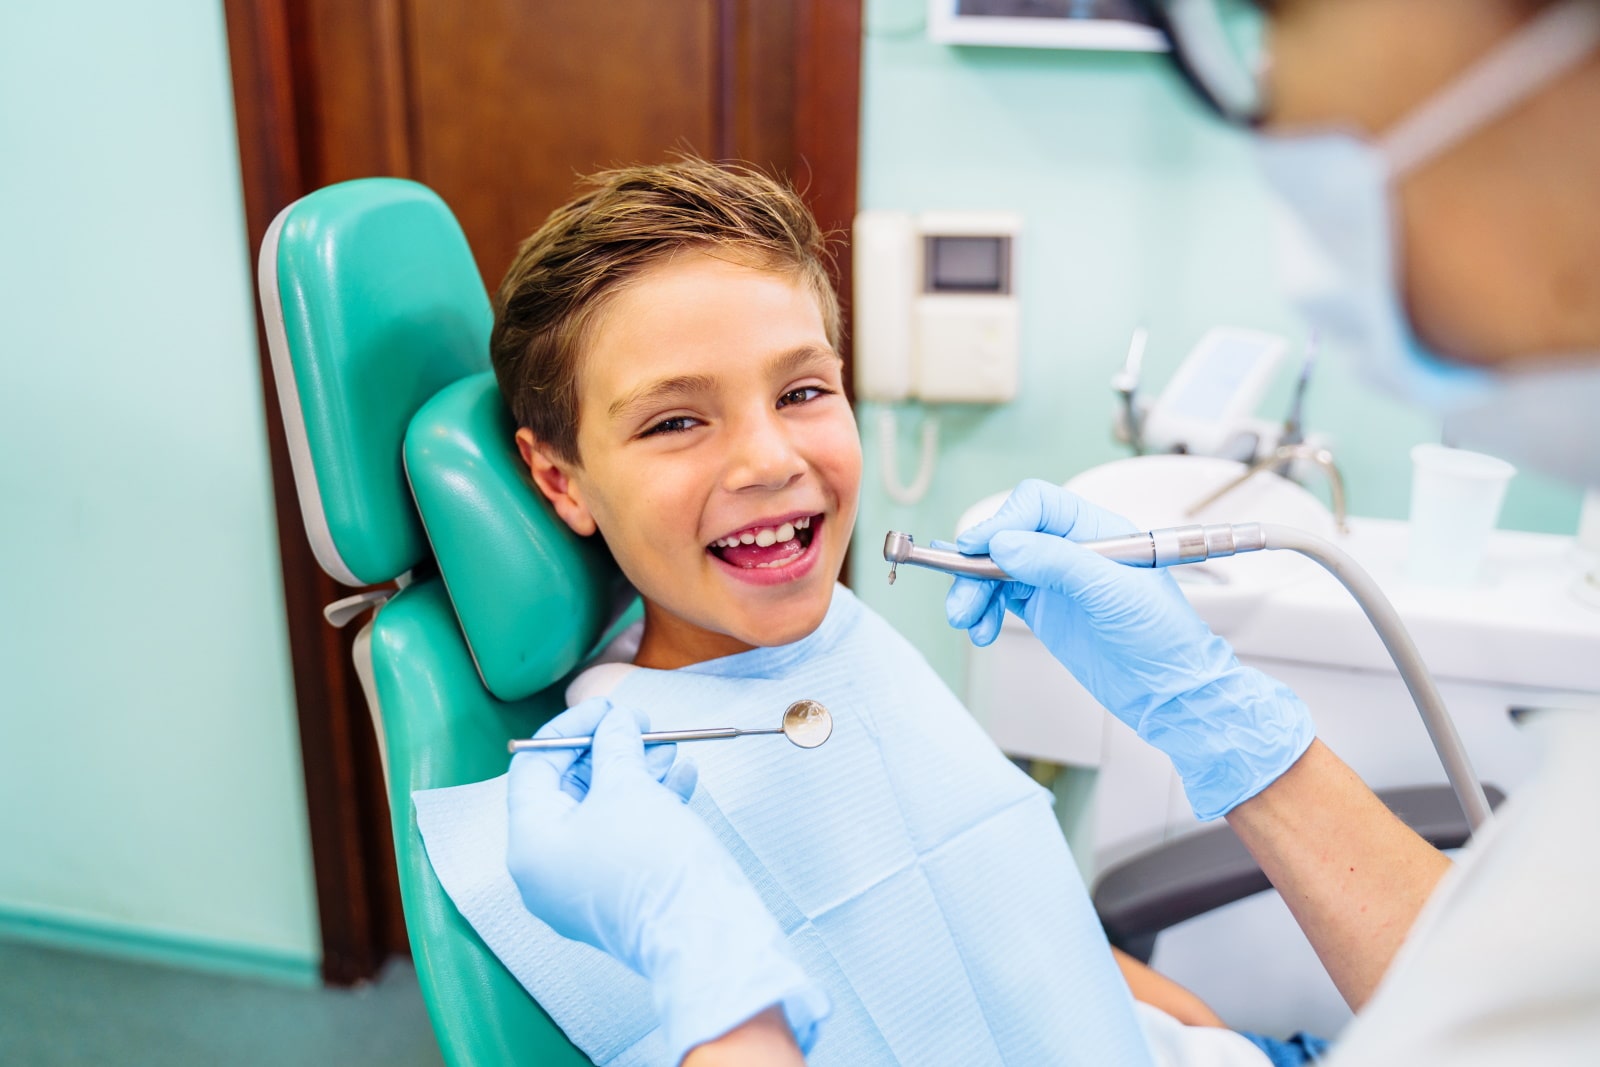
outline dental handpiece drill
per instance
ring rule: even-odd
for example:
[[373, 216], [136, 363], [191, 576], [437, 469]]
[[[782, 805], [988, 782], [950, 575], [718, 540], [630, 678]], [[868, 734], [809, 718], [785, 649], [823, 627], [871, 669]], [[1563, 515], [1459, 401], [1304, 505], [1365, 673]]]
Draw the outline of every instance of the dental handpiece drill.
[[[1259, 523], [1225, 524], [1194, 524], [1164, 528], [1078, 544], [1115, 562], [1131, 566], [1149, 568], [1194, 563], [1267, 548], [1264, 531]], [[950, 574], [1005, 581], [1011, 578], [987, 555], [966, 555], [954, 550], [918, 547], [910, 534], [890, 530], [885, 539], [884, 558], [890, 563], [889, 584], [895, 581], [898, 565], [904, 563]]]
[[[1107, 539], [1077, 542], [1083, 547], [1124, 565], [1145, 568], [1167, 567], [1262, 550], [1289, 550], [1315, 561], [1336, 578], [1354, 598], [1383, 642], [1415, 703], [1470, 827], [1475, 831], [1488, 822], [1492, 811], [1456, 728], [1410, 634], [1381, 588], [1349, 554], [1330, 542], [1295, 528], [1273, 523], [1224, 523], [1161, 528]], [[1013, 579], [987, 555], [966, 555], [954, 550], [917, 547], [911, 535], [891, 530], [885, 540], [884, 557], [890, 564], [889, 583], [894, 583], [898, 565], [903, 563], [956, 575], [1001, 581]]]

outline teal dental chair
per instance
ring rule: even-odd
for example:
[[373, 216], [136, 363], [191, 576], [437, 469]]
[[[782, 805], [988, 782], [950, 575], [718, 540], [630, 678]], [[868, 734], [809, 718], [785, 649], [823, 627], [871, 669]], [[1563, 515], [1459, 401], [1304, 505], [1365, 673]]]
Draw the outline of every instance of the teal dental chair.
[[421, 990], [446, 1062], [463, 1065], [588, 1063], [459, 915], [432, 872], [413, 814], [411, 792], [493, 778], [507, 769], [507, 739], [528, 735], [563, 706], [564, 679], [598, 642], [630, 593], [602, 546], [576, 537], [543, 505], [515, 452], [512, 424], [487, 366], [491, 308], [463, 234], [444, 202], [422, 185], [393, 179], [368, 179], [327, 187], [280, 212], [262, 242], [259, 277], [271, 357], [307, 533], [322, 569], [346, 586], [398, 585], [359, 594], [328, 608], [329, 621], [338, 626], [374, 608], [354, 643], [357, 668], [374, 721], [384, 768], [403, 906]]

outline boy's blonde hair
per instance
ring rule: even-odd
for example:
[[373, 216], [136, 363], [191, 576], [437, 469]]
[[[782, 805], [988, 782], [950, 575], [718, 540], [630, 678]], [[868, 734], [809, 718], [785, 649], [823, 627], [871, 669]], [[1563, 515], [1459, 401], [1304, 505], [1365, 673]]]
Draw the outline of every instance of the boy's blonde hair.
[[829, 343], [838, 351], [841, 328], [839, 302], [828, 275], [826, 239], [794, 190], [751, 167], [684, 157], [666, 164], [633, 166], [600, 172], [583, 180], [584, 193], [557, 210], [522, 244], [495, 297], [491, 357], [499, 387], [519, 426], [528, 429], [564, 461], [578, 463], [578, 362], [588, 334], [611, 296], [638, 274], [685, 249], [701, 250], [760, 269], [794, 274], [810, 287], [819, 303]]

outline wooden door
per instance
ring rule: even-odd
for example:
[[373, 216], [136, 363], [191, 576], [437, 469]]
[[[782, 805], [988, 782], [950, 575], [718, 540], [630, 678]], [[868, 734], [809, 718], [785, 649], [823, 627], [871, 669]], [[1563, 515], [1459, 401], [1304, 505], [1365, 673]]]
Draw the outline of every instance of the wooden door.
[[[272, 218], [288, 203], [327, 183], [386, 174], [419, 180], [437, 191], [459, 217], [491, 292], [521, 239], [570, 194], [576, 176], [605, 166], [662, 159], [674, 149], [748, 161], [791, 176], [824, 227], [847, 239], [856, 204], [861, 0], [225, 0], [250, 248], [257, 249]], [[371, 977], [390, 953], [406, 951], [385, 799], [372, 729], [351, 663], [349, 632], [332, 631], [321, 619], [321, 606], [347, 593], [318, 570], [304, 536], [263, 338], [260, 346], [271, 455], [327, 983], [347, 984]], [[837, 247], [841, 296], [850, 295], [849, 250]]]

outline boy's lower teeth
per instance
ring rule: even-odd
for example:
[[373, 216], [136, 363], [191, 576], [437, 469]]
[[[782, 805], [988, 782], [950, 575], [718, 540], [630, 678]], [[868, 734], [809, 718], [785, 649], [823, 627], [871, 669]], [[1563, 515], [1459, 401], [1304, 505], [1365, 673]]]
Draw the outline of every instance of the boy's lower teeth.
[[785, 565], [805, 551], [797, 539], [771, 546], [765, 551], [778, 554], [769, 559], [743, 558], [731, 561], [743, 569], [769, 569]]

